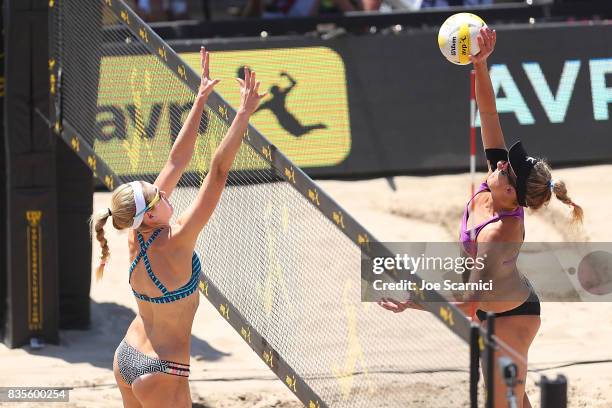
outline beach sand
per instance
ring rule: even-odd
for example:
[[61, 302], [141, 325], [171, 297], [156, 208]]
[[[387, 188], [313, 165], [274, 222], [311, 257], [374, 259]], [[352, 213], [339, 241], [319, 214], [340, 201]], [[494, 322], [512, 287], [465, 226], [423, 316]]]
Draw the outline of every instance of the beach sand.
[[[64, 330], [60, 333], [60, 345], [46, 345], [42, 350], [32, 350], [27, 347], [11, 350], [0, 344], [0, 386], [57, 386], [72, 387], [69, 404], [54, 403], [53, 407], [121, 407], [121, 399], [112, 371], [112, 355], [136, 311], [136, 303], [127, 282], [128, 258], [125, 233], [106, 228], [112, 257], [102, 281], [92, 281], [91, 297], [92, 329], [87, 331]], [[469, 189], [470, 177], [466, 174], [425, 177], [394, 177], [397, 191], [393, 192], [386, 179], [358, 181], [323, 181], [319, 184], [378, 239], [385, 241], [452, 241], [456, 239], [461, 212]], [[542, 325], [530, 353], [530, 371], [527, 389], [534, 406], [539, 406], [539, 391], [535, 384], [541, 373], [554, 378], [558, 372], [569, 378], [569, 406], [574, 407], [612, 408], [612, 303], [594, 303], [544, 302], [542, 306]], [[286, 408], [303, 406], [207, 301], [202, 299], [193, 327], [190, 387], [195, 407], [268, 407]], [[567, 207], [553, 201], [548, 208], [526, 217], [526, 241], [611, 241], [612, 233], [609, 204], [612, 199], [612, 185], [609, 181], [612, 167], [608, 165], [556, 170], [554, 176], [567, 182], [570, 196], [585, 209], [585, 225], [579, 229], [567, 228]], [[94, 209], [108, 207], [111, 193], [95, 193]], [[19, 403], [19, 407], [38, 407], [42, 404]], [[94, 244], [94, 262], [99, 258], [99, 248]]]

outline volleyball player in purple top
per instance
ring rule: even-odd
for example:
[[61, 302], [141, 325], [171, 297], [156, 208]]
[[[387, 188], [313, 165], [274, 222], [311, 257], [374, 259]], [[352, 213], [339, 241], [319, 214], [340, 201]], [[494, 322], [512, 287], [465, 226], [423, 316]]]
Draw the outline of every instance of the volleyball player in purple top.
[[[495, 95], [488, 72], [487, 59], [494, 49], [496, 41], [496, 31], [484, 27], [477, 38], [481, 53], [470, 57], [476, 72], [476, 97], [480, 112], [482, 139], [489, 167], [487, 177], [465, 207], [461, 223], [460, 238], [465, 256], [487, 258], [483, 270], [472, 270], [465, 280], [472, 282], [493, 280], [494, 289], [489, 293], [472, 293], [456, 305], [470, 317], [481, 322], [486, 318], [486, 311], [495, 313], [495, 335], [504, 343], [520, 355], [508, 355], [518, 364], [518, 383], [515, 388], [518, 408], [528, 408], [532, 406], [525, 392], [528, 350], [540, 326], [540, 305], [538, 297], [528, 281], [516, 267], [516, 260], [525, 235], [524, 222], [524, 208], [538, 210], [549, 202], [553, 195], [571, 208], [573, 221], [582, 221], [582, 209], [568, 197], [565, 184], [561, 181], [552, 179], [550, 166], [543, 160], [529, 156], [521, 142], [514, 143], [507, 151], [496, 107]], [[499, 371], [495, 369], [495, 407], [507, 406], [504, 383]], [[412, 301], [401, 302], [385, 299], [381, 304], [384, 308], [398, 313], [408, 308], [422, 308]]]

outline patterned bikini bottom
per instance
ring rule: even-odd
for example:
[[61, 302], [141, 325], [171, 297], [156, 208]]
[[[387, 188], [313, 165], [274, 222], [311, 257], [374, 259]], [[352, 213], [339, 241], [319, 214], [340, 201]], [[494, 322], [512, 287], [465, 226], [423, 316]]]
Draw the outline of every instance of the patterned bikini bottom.
[[189, 365], [151, 357], [144, 354], [131, 346], [123, 339], [117, 349], [117, 360], [119, 370], [123, 379], [130, 385], [139, 377], [145, 374], [158, 372], [173, 375], [184, 377], [189, 377]]

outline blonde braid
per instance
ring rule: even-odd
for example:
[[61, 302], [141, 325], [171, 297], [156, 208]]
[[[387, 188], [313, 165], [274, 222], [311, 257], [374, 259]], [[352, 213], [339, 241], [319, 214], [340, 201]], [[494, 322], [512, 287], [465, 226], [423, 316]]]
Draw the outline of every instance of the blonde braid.
[[110, 256], [110, 252], [107, 239], [105, 238], [104, 227], [108, 219], [112, 215], [109, 209], [105, 210], [93, 215], [90, 219], [90, 229], [92, 232], [92, 236], [95, 231], [95, 236], [97, 240], [101, 246], [102, 252], [99, 266], [96, 270], [96, 280], [100, 280], [103, 275], [105, 265], [107, 261]]

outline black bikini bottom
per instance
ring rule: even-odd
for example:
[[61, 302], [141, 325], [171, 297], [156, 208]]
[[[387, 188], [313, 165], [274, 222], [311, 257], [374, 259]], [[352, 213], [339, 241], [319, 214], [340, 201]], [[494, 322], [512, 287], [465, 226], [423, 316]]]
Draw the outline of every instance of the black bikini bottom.
[[[525, 302], [513, 309], [503, 312], [494, 314], [495, 317], [513, 316], [522, 315], [540, 315], [540, 302], [539, 298], [535, 292], [532, 289], [529, 296]], [[479, 309], [476, 309], [476, 315], [480, 321], [486, 321], [486, 312]]]

